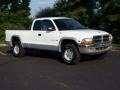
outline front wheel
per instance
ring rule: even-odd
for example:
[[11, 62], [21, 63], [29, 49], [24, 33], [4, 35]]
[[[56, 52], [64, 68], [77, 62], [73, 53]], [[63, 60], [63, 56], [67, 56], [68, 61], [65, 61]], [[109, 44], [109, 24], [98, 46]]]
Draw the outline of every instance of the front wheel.
[[12, 52], [13, 56], [18, 57], [23, 57], [25, 54], [25, 50], [22, 46], [20, 42], [15, 42], [12, 48]]
[[80, 54], [78, 48], [73, 44], [67, 44], [63, 46], [62, 51], [62, 56], [64, 63], [69, 64], [78, 64], [80, 59]]

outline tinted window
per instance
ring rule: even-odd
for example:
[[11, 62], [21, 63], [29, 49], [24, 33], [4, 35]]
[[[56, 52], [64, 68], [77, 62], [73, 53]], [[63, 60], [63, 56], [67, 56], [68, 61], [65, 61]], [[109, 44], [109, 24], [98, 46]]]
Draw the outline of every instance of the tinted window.
[[59, 30], [74, 30], [82, 29], [86, 28], [77, 21], [73, 19], [57, 19], [53, 21], [56, 23], [56, 24]]
[[54, 25], [53, 24], [50, 20], [43, 20], [42, 23], [42, 30], [49, 30], [49, 28], [55, 29]]
[[42, 21], [38, 20], [36, 21], [35, 21], [34, 25], [33, 30], [41, 30], [41, 22]]

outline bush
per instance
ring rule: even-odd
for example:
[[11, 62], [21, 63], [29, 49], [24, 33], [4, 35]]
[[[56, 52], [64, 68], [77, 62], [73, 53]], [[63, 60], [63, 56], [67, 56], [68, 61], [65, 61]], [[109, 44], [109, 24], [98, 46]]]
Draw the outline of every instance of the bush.
[[9, 23], [1, 23], [0, 26], [0, 42], [3, 43], [5, 39], [5, 30], [9, 30], [7, 29], [11, 30], [9, 29], [15, 30], [24, 28], [19, 24]]

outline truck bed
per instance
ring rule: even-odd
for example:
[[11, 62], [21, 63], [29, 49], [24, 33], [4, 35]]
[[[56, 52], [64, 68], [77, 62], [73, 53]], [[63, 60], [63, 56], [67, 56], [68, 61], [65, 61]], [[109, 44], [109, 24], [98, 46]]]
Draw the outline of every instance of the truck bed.
[[5, 38], [6, 42], [10, 42], [12, 37], [15, 36], [19, 37], [19, 36], [23, 38], [21, 38], [22, 40], [20, 41], [25, 42], [29, 39], [29, 33], [32, 31], [28, 30], [6, 30], [5, 35], [7, 36]]

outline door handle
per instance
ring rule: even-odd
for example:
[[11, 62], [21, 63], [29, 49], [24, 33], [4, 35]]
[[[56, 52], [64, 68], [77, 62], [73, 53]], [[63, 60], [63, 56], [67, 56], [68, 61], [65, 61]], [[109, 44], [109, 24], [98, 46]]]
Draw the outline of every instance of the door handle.
[[38, 36], [41, 36], [41, 34], [38, 34]]

